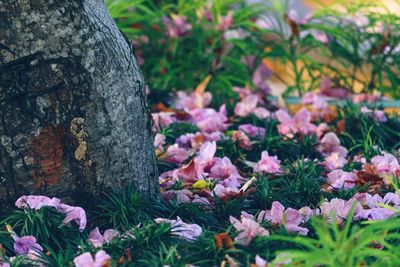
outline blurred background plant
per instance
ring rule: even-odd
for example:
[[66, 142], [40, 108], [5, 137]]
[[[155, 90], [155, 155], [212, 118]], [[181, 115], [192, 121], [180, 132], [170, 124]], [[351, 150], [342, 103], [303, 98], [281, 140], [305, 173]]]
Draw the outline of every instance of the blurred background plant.
[[233, 100], [237, 97], [232, 87], [251, 87], [275, 95], [301, 95], [308, 91], [320, 89], [321, 93], [342, 98], [351, 92], [377, 92], [395, 97], [399, 96], [398, 86], [399, 82], [400, 48], [399, 0], [392, 0], [390, 8], [379, 1], [327, 1], [307, 1], [302, 5], [297, 1], [280, 0], [262, 1], [228, 0], [195, 0], [191, 1], [177, 0], [106, 0], [111, 14], [122, 31], [132, 43], [150, 90], [150, 98], [152, 102], [168, 102], [172, 93], [181, 90], [192, 90], [207, 77], [211, 78], [206, 88], [213, 94], [213, 104], [223, 104], [228, 98]]

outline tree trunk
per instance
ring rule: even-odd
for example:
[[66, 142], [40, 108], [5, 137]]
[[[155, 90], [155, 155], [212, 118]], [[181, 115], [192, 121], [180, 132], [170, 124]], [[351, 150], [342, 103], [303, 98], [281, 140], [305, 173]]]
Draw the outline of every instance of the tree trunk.
[[103, 0], [0, 0], [0, 207], [12, 204], [16, 198], [24, 194], [39, 194], [60, 197], [77, 204], [90, 204], [96, 196], [108, 189], [134, 185], [147, 196], [155, 194], [157, 189], [157, 174], [151, 127], [152, 120], [147, 106], [144, 81], [130, 46], [123, 37], [110, 16]]

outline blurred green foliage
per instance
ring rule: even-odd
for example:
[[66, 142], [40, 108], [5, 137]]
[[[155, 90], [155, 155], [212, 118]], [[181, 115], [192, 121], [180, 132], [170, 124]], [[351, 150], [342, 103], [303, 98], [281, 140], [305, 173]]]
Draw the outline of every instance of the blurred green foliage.
[[[359, 91], [377, 91], [398, 97], [400, 57], [399, 49], [400, 31], [399, 17], [388, 10], [381, 12], [379, 5], [370, 1], [354, 1], [347, 3], [340, 9], [322, 7], [313, 14], [300, 16], [300, 11], [292, 9], [289, 1], [272, 0], [269, 6], [262, 4], [248, 4], [243, 0], [217, 0], [213, 1], [201, 0], [106, 0], [111, 13], [120, 28], [132, 42], [151, 92], [150, 99], [156, 102], [163, 101], [168, 102], [169, 92], [180, 90], [192, 90], [208, 75], [213, 76], [207, 88], [213, 93], [214, 104], [224, 103], [227, 99], [236, 97], [232, 90], [233, 86], [245, 86], [256, 87], [252, 81], [252, 77], [257, 67], [263, 60], [274, 72], [273, 80], [285, 83], [287, 89], [285, 95], [295, 92], [299, 94], [318, 88], [322, 78], [326, 76], [332, 79], [333, 86]], [[224, 22], [232, 14], [232, 21], [224, 26]], [[170, 30], [175, 26], [179, 34], [171, 34]], [[251, 57], [253, 62], [246, 65]]]

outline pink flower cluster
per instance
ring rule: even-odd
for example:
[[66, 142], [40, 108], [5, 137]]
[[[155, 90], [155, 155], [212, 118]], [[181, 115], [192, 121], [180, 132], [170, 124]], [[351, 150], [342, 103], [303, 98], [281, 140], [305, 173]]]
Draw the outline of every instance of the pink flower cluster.
[[63, 221], [64, 225], [70, 222], [73, 221], [77, 223], [81, 231], [85, 229], [87, 221], [85, 210], [80, 207], [71, 206], [66, 204], [61, 203], [60, 199], [56, 198], [50, 198], [46, 196], [40, 196], [31, 195], [27, 196], [23, 196], [18, 199], [15, 204], [19, 208], [27, 208], [37, 210], [45, 206], [54, 208], [58, 211], [67, 215]]

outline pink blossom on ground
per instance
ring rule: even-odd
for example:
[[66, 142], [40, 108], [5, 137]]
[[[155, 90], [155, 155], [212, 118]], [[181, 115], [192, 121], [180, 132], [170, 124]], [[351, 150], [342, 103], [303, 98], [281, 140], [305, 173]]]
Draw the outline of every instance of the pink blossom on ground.
[[270, 118], [271, 117], [271, 113], [266, 109], [262, 107], [258, 107], [252, 112], [257, 118], [262, 119]]
[[266, 267], [268, 266], [268, 262], [262, 258], [258, 255], [256, 255], [255, 258], [255, 263], [256, 267]]
[[165, 143], [165, 139], [166, 139], [165, 135], [158, 133], [157, 133], [155, 137], [154, 143], [154, 147], [162, 151], [163, 151], [163, 146]]
[[355, 173], [351, 172], [347, 172], [340, 170], [333, 170], [332, 172], [328, 173], [327, 177], [327, 181], [330, 185], [333, 188], [338, 189], [342, 188], [346, 189], [350, 189], [354, 187], [357, 181], [357, 176]]
[[301, 103], [305, 104], [312, 105], [313, 109], [320, 110], [327, 108], [328, 104], [327, 99], [324, 97], [311, 92], [307, 92], [303, 97], [302, 96]]
[[251, 113], [254, 111], [257, 106], [258, 100], [258, 96], [256, 95], [248, 95], [242, 100], [236, 104], [235, 109], [235, 115], [241, 117], [246, 117]]
[[251, 124], [242, 124], [237, 128], [247, 134], [249, 136], [255, 138], [264, 138], [265, 136], [266, 131], [265, 128], [257, 127]]
[[253, 95], [258, 97], [258, 104], [263, 103], [262, 100], [259, 95], [255, 93], [255, 91], [249, 88], [245, 87], [244, 88], [235, 86], [231, 88], [234, 92], [238, 93], [240, 99], [243, 100], [247, 97]]
[[269, 231], [260, 226], [258, 222], [257, 222], [252, 218], [248, 216], [245, 215], [247, 214], [242, 214], [240, 220], [237, 219], [231, 216], [230, 217], [230, 221], [235, 229], [240, 233], [235, 237], [235, 241], [239, 244], [245, 246], [249, 245], [253, 238], [257, 236], [265, 236], [269, 235]]
[[325, 158], [324, 165], [327, 170], [335, 170], [343, 168], [347, 163], [348, 162], [345, 157], [344, 157], [340, 154], [336, 152], [332, 153], [328, 156]]
[[379, 207], [374, 207], [376, 208], [367, 209], [363, 209], [357, 212], [356, 217], [356, 218], [370, 220], [384, 220], [388, 219], [396, 214], [394, 211], [385, 208]]
[[346, 148], [340, 145], [340, 141], [336, 134], [332, 132], [330, 132], [325, 134], [323, 138], [321, 140], [318, 149], [322, 154], [327, 155], [331, 154], [332, 153], [337, 153], [344, 157], [346, 157], [348, 152]]
[[90, 233], [88, 238], [90, 243], [95, 247], [100, 247], [104, 244], [109, 242], [114, 238], [120, 235], [120, 234], [117, 230], [113, 229], [109, 229], [105, 230], [103, 234], [101, 234], [98, 227], [95, 227]]
[[206, 168], [210, 168], [213, 162], [213, 158], [216, 151], [216, 142], [205, 142], [200, 148], [198, 155], [191, 161], [187, 164], [178, 169], [176, 169], [164, 175], [168, 175], [176, 180], [179, 178], [186, 182], [194, 182], [201, 178]]
[[272, 76], [272, 71], [268, 68], [267, 68], [265, 64], [261, 63], [257, 68], [254, 73], [252, 79], [254, 85], [258, 88], [262, 90], [265, 94], [269, 94], [271, 90], [267, 82], [267, 80], [271, 78]]
[[324, 33], [320, 31], [312, 31], [310, 32], [313, 37], [317, 40], [324, 44], [328, 44], [329, 43], [329, 39], [327, 35]]
[[304, 24], [308, 23], [309, 20], [312, 14], [311, 13], [305, 14], [307, 15], [300, 16], [296, 10], [294, 9], [290, 9], [287, 14], [288, 17], [297, 24], [301, 25]]
[[345, 218], [346, 220], [352, 207], [355, 205], [355, 215], [361, 208], [361, 206], [358, 201], [354, 200], [348, 200], [348, 201], [341, 199], [335, 198], [331, 200], [332, 201], [322, 203], [320, 207], [321, 211], [321, 214], [327, 217], [328, 221], [332, 222], [332, 214], [335, 214], [337, 223], [342, 223]]
[[320, 123], [317, 127], [316, 129], [316, 133], [318, 140], [320, 140], [322, 136], [323, 137], [325, 133], [329, 131], [329, 126], [325, 123]]
[[261, 221], [266, 220], [274, 224], [279, 225], [283, 225], [290, 234], [294, 232], [298, 233], [302, 235], [307, 235], [309, 229], [302, 227], [298, 226], [302, 223], [302, 216], [299, 211], [294, 209], [290, 208], [285, 209], [283, 205], [277, 201], [274, 201], [272, 204], [271, 210], [263, 211], [260, 212], [257, 218], [257, 221]]
[[233, 11], [228, 11], [227, 15], [226, 16], [222, 16], [220, 20], [220, 23], [218, 27], [219, 30], [224, 31], [228, 30], [231, 25], [232, 25], [233, 21]]
[[80, 207], [77, 207], [64, 204], [60, 204], [57, 209], [61, 212], [66, 214], [66, 216], [64, 220], [63, 221], [64, 225], [72, 221], [76, 222], [78, 225], [80, 230], [82, 231], [85, 229], [87, 222], [86, 214], [84, 209]]
[[82, 254], [74, 258], [74, 263], [76, 267], [102, 267], [106, 265], [110, 260], [112, 258], [103, 250], [101, 250], [96, 253], [94, 260], [92, 256], [89, 252], [87, 252]]
[[175, 121], [174, 114], [173, 112], [160, 112], [158, 113], [152, 113], [152, 115], [154, 123], [154, 127], [156, 131], [159, 131], [161, 128], [169, 126], [169, 125]]
[[229, 158], [225, 157], [223, 158], [216, 158], [214, 159], [214, 163], [210, 170], [210, 176], [220, 179], [224, 185], [234, 187], [239, 187], [240, 185], [240, 181], [244, 181], [244, 178], [238, 173], [237, 169], [231, 162]]
[[338, 98], [340, 99], [348, 97], [349, 91], [344, 88], [337, 87], [333, 87], [333, 83], [331, 79], [329, 77], [325, 77], [321, 80], [320, 87], [320, 92], [321, 94], [326, 96]]
[[217, 113], [214, 109], [209, 108], [203, 109], [195, 109], [188, 112], [192, 117], [192, 122], [198, 126], [201, 130], [207, 133], [211, 133], [217, 131], [224, 131], [228, 126], [227, 122], [228, 120], [226, 112], [225, 105], [222, 105]]
[[253, 169], [254, 172], [259, 173], [280, 173], [282, 172], [280, 164], [281, 161], [276, 157], [278, 156], [269, 156], [268, 152], [267, 151], [263, 151], [261, 156], [261, 160], [257, 162]]
[[207, 107], [211, 102], [212, 98], [212, 96], [210, 92], [206, 92], [194, 91], [192, 93], [188, 94], [186, 92], [180, 91], [178, 92], [177, 93], [177, 99], [175, 105], [176, 108], [179, 109], [187, 110], [200, 109]]
[[354, 103], [369, 102], [375, 102], [379, 100], [380, 96], [376, 94], [364, 93], [365, 94], [360, 94], [352, 95], [352, 97], [351, 98]]
[[15, 205], [19, 208], [28, 208], [32, 209], [37, 210], [45, 206], [57, 208], [58, 207], [60, 203], [60, 199], [56, 198], [50, 198], [46, 196], [42, 196], [31, 195], [27, 196], [23, 196], [17, 199], [15, 203]]
[[303, 135], [312, 134], [316, 132], [317, 126], [311, 123], [311, 113], [305, 108], [300, 109], [292, 118], [287, 111], [282, 109], [278, 110], [275, 114], [279, 122], [278, 129], [279, 133], [287, 137], [291, 138], [298, 133]]
[[35, 255], [40, 254], [43, 250], [42, 246], [40, 246], [37, 242], [35, 237], [33, 236], [29, 236], [17, 237], [16, 235], [14, 242], [14, 253], [17, 255], [22, 255], [33, 254]]
[[389, 193], [383, 198], [377, 194], [373, 195], [368, 194], [364, 194], [365, 198], [363, 204], [366, 208], [359, 210], [356, 215], [357, 218], [365, 219], [370, 220], [384, 220], [389, 218], [395, 215], [396, 213], [395, 211], [384, 206], [384, 205], [395, 204], [396, 209], [399, 209], [398, 204], [400, 200], [396, 193]]
[[28, 196], [23, 196], [18, 199], [15, 204], [19, 208], [32, 208], [36, 210], [41, 209], [39, 208], [46, 206], [53, 207], [59, 212], [67, 214], [63, 222], [65, 224], [66, 224], [73, 220], [77, 223], [81, 232], [86, 226], [87, 222], [85, 210], [80, 207], [71, 206], [61, 203], [59, 199], [55, 198], [51, 199], [45, 196], [36, 196], [32, 195]]
[[164, 192], [163, 195], [164, 198], [169, 201], [176, 199], [177, 203], [181, 204], [184, 203], [190, 203], [193, 196], [193, 194], [190, 190], [186, 189], [182, 189], [180, 190], [169, 190]]
[[199, 225], [195, 224], [190, 224], [184, 223], [178, 216], [176, 220], [172, 220], [161, 218], [159, 218], [155, 219], [156, 223], [169, 223], [171, 226], [171, 234], [175, 235], [183, 239], [190, 241], [195, 241], [202, 233], [202, 229]]
[[386, 122], [387, 120], [387, 118], [384, 111], [375, 109], [376, 110], [372, 110], [364, 106], [360, 108], [361, 112], [369, 116], [372, 116], [373, 119], [379, 122]]
[[220, 198], [221, 198], [232, 193], [239, 193], [239, 189], [236, 187], [226, 187], [220, 184], [218, 184], [214, 187], [213, 192], [214, 194]]
[[166, 33], [168, 37], [174, 38], [183, 36], [187, 34], [192, 30], [192, 26], [191, 24], [187, 22], [187, 18], [184, 16], [180, 16], [173, 14], [171, 19], [165, 16], [162, 18], [163, 22], [164, 25], [167, 31]]
[[300, 208], [299, 210], [300, 215], [301, 213], [302, 219], [302, 223], [308, 222], [311, 217], [319, 214], [319, 209], [316, 209], [314, 210], [307, 206]]
[[167, 155], [166, 161], [178, 164], [180, 164], [185, 161], [189, 157], [189, 153], [186, 149], [179, 147], [178, 143], [173, 145], [169, 146], [166, 151], [166, 157]]
[[237, 142], [238, 142], [240, 147], [244, 149], [249, 150], [251, 149], [251, 142], [249, 138], [245, 133], [245, 132], [239, 130], [237, 131], [233, 131], [232, 136], [232, 141]]
[[400, 167], [398, 160], [391, 154], [383, 151], [382, 155], [378, 155], [374, 157], [371, 159], [371, 163], [376, 167], [377, 172], [385, 174], [391, 174], [396, 172]]

